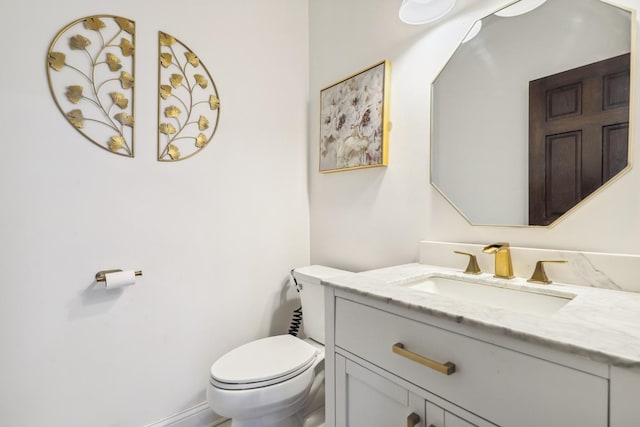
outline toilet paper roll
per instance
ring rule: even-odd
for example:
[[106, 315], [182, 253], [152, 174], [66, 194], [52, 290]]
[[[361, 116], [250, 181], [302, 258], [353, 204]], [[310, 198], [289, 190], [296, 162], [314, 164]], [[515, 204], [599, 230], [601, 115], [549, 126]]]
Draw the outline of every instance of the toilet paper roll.
[[126, 270], [124, 271], [114, 272], [105, 274], [105, 289], [111, 289], [118, 288], [135, 284], [135, 270]]

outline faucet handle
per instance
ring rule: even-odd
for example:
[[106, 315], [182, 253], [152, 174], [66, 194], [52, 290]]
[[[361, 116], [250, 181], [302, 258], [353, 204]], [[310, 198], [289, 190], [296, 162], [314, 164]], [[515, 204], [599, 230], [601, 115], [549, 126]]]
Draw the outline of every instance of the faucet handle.
[[469, 257], [469, 261], [465, 271], [463, 272], [466, 274], [473, 274], [477, 275], [482, 273], [482, 272], [477, 262], [477, 259], [475, 255], [471, 253], [464, 252], [458, 251], [454, 251], [454, 253], [468, 256]]
[[569, 261], [563, 260], [541, 260], [537, 262], [534, 271], [530, 279], [528, 279], [528, 282], [542, 284], [548, 284], [553, 283], [548, 277], [544, 269], [544, 263], [566, 263]]

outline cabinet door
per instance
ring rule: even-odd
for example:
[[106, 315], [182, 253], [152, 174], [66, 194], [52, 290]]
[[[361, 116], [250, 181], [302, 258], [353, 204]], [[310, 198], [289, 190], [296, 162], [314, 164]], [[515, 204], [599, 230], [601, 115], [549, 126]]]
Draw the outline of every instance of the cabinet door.
[[611, 378], [610, 383], [610, 427], [615, 427], [640, 426], [640, 408], [638, 404], [638, 397], [640, 394], [640, 373], [627, 369], [611, 366], [610, 371]]
[[475, 425], [450, 412], [446, 411], [442, 408], [428, 401], [426, 403], [426, 425], [429, 427], [475, 427]]
[[397, 384], [339, 355], [336, 355], [336, 427], [374, 427], [407, 426], [424, 427], [425, 401]]

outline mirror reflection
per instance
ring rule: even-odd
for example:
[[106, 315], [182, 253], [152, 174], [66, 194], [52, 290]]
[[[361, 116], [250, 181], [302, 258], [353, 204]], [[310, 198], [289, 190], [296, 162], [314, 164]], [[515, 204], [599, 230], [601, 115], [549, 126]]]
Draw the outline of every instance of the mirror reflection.
[[629, 147], [628, 139], [631, 32], [632, 21], [631, 12], [598, 0], [535, 0], [537, 7], [529, 12], [512, 16], [493, 14], [483, 19], [470, 32], [433, 83], [432, 92], [431, 178], [433, 184], [473, 225], [548, 225], [578, 204], [614, 176], [627, 168]]

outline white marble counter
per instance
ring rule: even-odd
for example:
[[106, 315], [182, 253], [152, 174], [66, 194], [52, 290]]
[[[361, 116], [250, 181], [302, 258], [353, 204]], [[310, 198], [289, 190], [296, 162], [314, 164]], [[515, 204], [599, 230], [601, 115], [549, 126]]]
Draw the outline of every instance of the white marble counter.
[[[323, 284], [381, 301], [396, 306], [404, 307], [458, 323], [488, 330], [529, 342], [536, 343], [612, 365], [640, 370], [640, 293], [563, 284], [539, 285], [527, 283], [525, 279], [517, 278], [508, 280], [496, 279], [490, 274], [484, 273], [479, 276], [465, 275], [461, 270], [414, 263], [326, 279]], [[502, 287], [513, 288], [523, 288], [535, 292], [574, 294], [574, 298], [556, 312], [550, 314], [520, 313], [508, 309], [489, 306], [412, 289], [405, 284], [436, 273], [444, 277], [463, 278], [476, 280]]]

